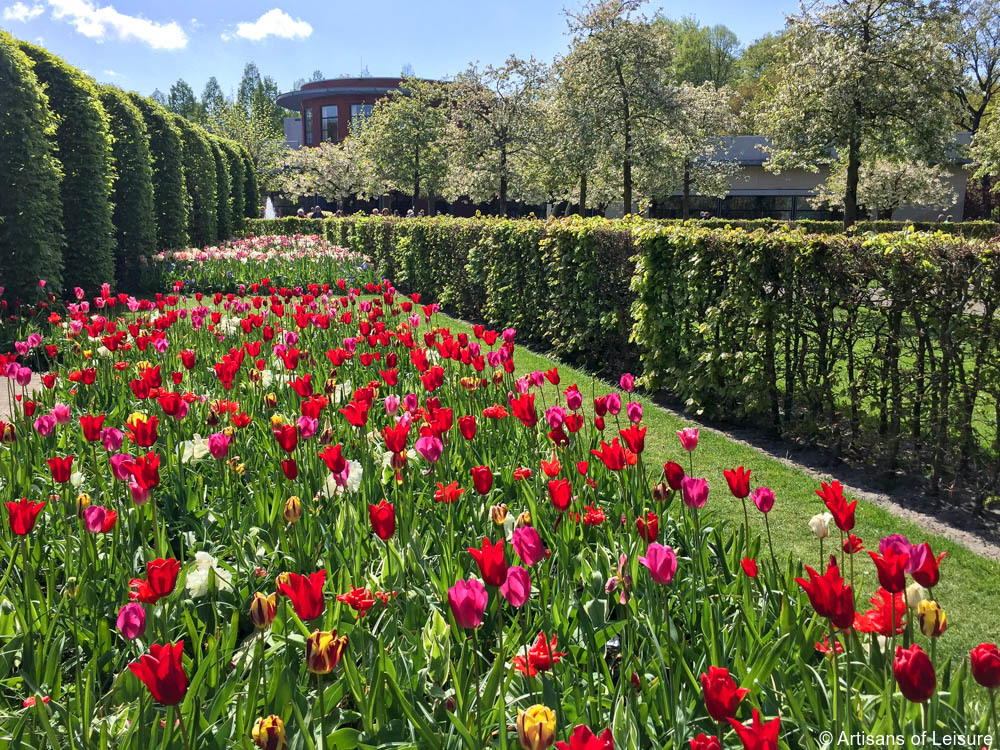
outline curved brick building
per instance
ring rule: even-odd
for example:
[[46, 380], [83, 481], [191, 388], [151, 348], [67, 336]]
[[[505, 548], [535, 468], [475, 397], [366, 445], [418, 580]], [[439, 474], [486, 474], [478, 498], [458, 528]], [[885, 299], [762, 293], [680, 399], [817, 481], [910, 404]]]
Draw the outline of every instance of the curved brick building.
[[399, 88], [401, 78], [339, 78], [307, 83], [299, 90], [279, 95], [275, 101], [284, 108], [300, 111], [301, 131], [298, 139], [302, 146], [314, 146], [324, 141], [339, 141], [348, 137], [351, 119], [369, 116], [374, 104], [378, 99]]

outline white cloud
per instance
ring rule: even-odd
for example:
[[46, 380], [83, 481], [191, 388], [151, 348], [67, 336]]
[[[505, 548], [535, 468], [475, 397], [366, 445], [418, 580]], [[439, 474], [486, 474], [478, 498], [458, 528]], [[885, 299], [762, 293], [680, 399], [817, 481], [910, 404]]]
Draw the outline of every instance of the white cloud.
[[[288, 39], [306, 38], [312, 34], [313, 28], [309, 23], [300, 19], [295, 19], [277, 7], [266, 12], [253, 22], [241, 22], [237, 24], [235, 35], [252, 41], [259, 41], [271, 35]], [[231, 39], [233, 35], [223, 34], [223, 39]]]
[[22, 2], [17, 2], [12, 5], [4, 8], [2, 14], [3, 20], [26, 22], [40, 15], [44, 12], [44, 7], [39, 3], [29, 6]]
[[121, 74], [115, 71], [110, 69], [103, 70], [103, 74], [110, 77], [119, 77], [122, 75]]
[[78, 32], [92, 39], [102, 40], [110, 33], [115, 33], [119, 39], [125, 40], [134, 38], [144, 42], [154, 49], [180, 49], [187, 45], [188, 37], [177, 22], [160, 23], [138, 16], [132, 16], [121, 13], [109, 5], [99, 8], [88, 0], [48, 0], [53, 10], [53, 17], [57, 19], [68, 19]]

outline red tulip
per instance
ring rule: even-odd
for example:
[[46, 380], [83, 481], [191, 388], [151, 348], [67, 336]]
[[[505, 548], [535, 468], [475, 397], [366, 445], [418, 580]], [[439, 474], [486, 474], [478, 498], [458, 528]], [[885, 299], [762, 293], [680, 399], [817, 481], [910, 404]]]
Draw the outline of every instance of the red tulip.
[[384, 426], [382, 431], [387, 451], [397, 454], [405, 453], [407, 444], [407, 439], [409, 434], [410, 428], [409, 424], [404, 423], [400, 423], [394, 426]]
[[647, 513], [645, 518], [640, 517], [636, 519], [635, 524], [640, 537], [644, 541], [648, 543], [655, 542], [658, 536], [658, 527], [659, 519], [655, 512], [651, 511]]
[[910, 556], [898, 552], [893, 548], [887, 548], [884, 555], [869, 551], [870, 555], [876, 566], [880, 585], [891, 593], [898, 593], [904, 591], [906, 587], [905, 576], [905, 569]]
[[187, 370], [191, 370], [194, 366], [195, 362], [195, 352], [190, 350], [182, 350], [180, 353], [182, 364]]
[[106, 415], [102, 414], [98, 416], [86, 415], [80, 417], [80, 422], [85, 438], [88, 442], [94, 442], [100, 439], [100, 431]]
[[301, 620], [306, 621], [314, 620], [323, 614], [325, 607], [325, 601], [323, 591], [326, 575], [326, 569], [315, 572], [308, 577], [293, 573], [288, 573], [288, 582], [278, 584], [278, 591], [287, 596], [291, 600], [294, 610]]
[[780, 716], [766, 723], [761, 722], [759, 710], [753, 708], [751, 725], [748, 727], [731, 718], [727, 719], [739, 736], [745, 750], [778, 750], [778, 738], [780, 726]]
[[851, 531], [855, 524], [855, 509], [858, 501], [847, 503], [843, 497], [841, 484], [835, 480], [831, 484], [821, 483], [821, 489], [814, 492], [823, 499], [826, 506], [832, 515], [838, 528], [846, 533]]
[[141, 488], [148, 491], [158, 486], [160, 480], [159, 471], [160, 455], [151, 452], [136, 458], [132, 461], [124, 465], [127, 470], [132, 476], [136, 484]]
[[909, 649], [905, 649], [901, 646], [897, 646], [893, 667], [894, 673], [901, 692], [910, 702], [919, 703], [927, 701], [934, 693], [936, 686], [936, 677], [934, 668], [928, 656], [919, 645], [913, 644]]
[[45, 501], [36, 503], [24, 498], [17, 502], [9, 501], [5, 503], [8, 510], [10, 528], [16, 535], [25, 536], [33, 530], [39, 513], [45, 505]]
[[331, 446], [329, 445], [325, 446], [323, 450], [317, 454], [324, 462], [331, 473], [336, 474], [341, 474], [346, 466], [346, 460], [342, 454], [342, 448], [339, 443]]
[[614, 740], [610, 729], [606, 729], [599, 735], [595, 735], [590, 728], [584, 725], [577, 725], [573, 731], [569, 742], [557, 741], [556, 746], [557, 750], [614, 750]]
[[976, 682], [987, 689], [995, 689], [1000, 688], [1000, 651], [994, 643], [982, 643], [970, 651], [972, 675]]
[[720, 722], [735, 715], [739, 703], [749, 691], [747, 689], [739, 688], [730, 675], [727, 669], [711, 666], [707, 673], [703, 673], [700, 677], [705, 705], [709, 714], [715, 721]]
[[168, 595], [174, 590], [180, 567], [179, 561], [173, 558], [158, 558], [152, 561], [147, 562], [147, 581], [152, 591], [161, 598]]
[[625, 465], [625, 453], [616, 437], [610, 445], [602, 440], [600, 449], [591, 449], [590, 453], [601, 459], [606, 468], [612, 471], [621, 471]]
[[507, 564], [504, 558], [504, 542], [502, 538], [494, 545], [484, 536], [481, 549], [467, 548], [467, 551], [471, 554], [478, 564], [482, 578], [487, 585], [499, 587], [507, 580]]
[[488, 493], [492, 487], [494, 478], [492, 470], [486, 466], [475, 466], [470, 469], [474, 487], [477, 493], [484, 495]]
[[295, 480], [298, 475], [298, 469], [296, 461], [293, 459], [286, 459], [281, 461], [282, 471], [287, 480]]
[[691, 750], [721, 750], [721, 745], [719, 740], [715, 735], [707, 736], [703, 733], [690, 740], [690, 746]]
[[273, 430], [273, 434], [281, 449], [288, 453], [292, 453], [297, 445], [298, 435], [297, 428], [293, 425], [286, 424], [278, 427]]
[[366, 426], [368, 419], [368, 404], [352, 401], [338, 411], [347, 419], [349, 424], [355, 427], [362, 427]]
[[527, 427], [534, 427], [537, 422], [537, 414], [535, 410], [534, 403], [535, 394], [522, 394], [516, 399], [511, 399], [510, 403], [513, 414], [518, 419]]
[[630, 451], [637, 454], [641, 453], [644, 449], [644, 440], [647, 429], [646, 427], [639, 428], [635, 425], [631, 425], [628, 429], [619, 431], [620, 436], [627, 446]]
[[909, 565], [913, 579], [922, 586], [926, 588], [933, 588], [938, 582], [940, 577], [939, 568], [940, 562], [948, 553], [943, 551], [936, 559], [929, 544], [924, 543], [911, 549]]
[[59, 483], [65, 483], [70, 480], [71, 473], [71, 469], [74, 457], [72, 454], [63, 458], [56, 457], [50, 458], [47, 461], [53, 481]]
[[188, 688], [187, 677], [182, 667], [183, 639], [175, 644], [160, 645], [156, 644], [150, 645], [150, 653], [142, 655], [139, 661], [130, 663], [128, 667], [147, 687], [155, 700], [164, 705], [178, 705], [184, 698]]
[[741, 561], [741, 566], [745, 574], [750, 578], [756, 578], [758, 574], [758, 566], [754, 558], [743, 558]]
[[664, 464], [664, 473], [668, 486], [674, 491], [680, 490], [682, 485], [681, 483], [685, 476], [683, 468], [676, 462], [670, 461]]
[[822, 576], [807, 565], [806, 570], [809, 576], [809, 582], [802, 578], [795, 578], [796, 582], [805, 590], [816, 613], [823, 617], [829, 618], [834, 626], [843, 629], [853, 626], [855, 613], [853, 593], [850, 586], [846, 585], [835, 564], [831, 564]]
[[743, 466], [739, 466], [736, 470], [724, 470], [724, 474], [732, 494], [738, 499], [744, 499], [750, 494], [749, 482], [751, 471], [745, 470]]
[[385, 541], [392, 537], [396, 527], [396, 517], [394, 505], [384, 499], [377, 506], [369, 503], [369, 517], [370, 523], [375, 534], [381, 539]]
[[552, 504], [559, 512], [563, 512], [569, 509], [572, 499], [572, 489], [570, 479], [565, 479], [550, 480], [548, 483], [548, 488]]
[[441, 482], [437, 483], [437, 489], [433, 498], [438, 502], [449, 504], [456, 502], [465, 491], [465, 489], [459, 487], [457, 481], [453, 481], [446, 486]]
[[457, 419], [459, 431], [466, 440], [472, 440], [475, 436], [477, 429], [476, 417], [472, 415], [465, 415]]
[[540, 631], [535, 642], [527, 653], [527, 659], [524, 655], [516, 656], [512, 659], [513, 669], [532, 678], [540, 672], [551, 670], [554, 664], [559, 663], [566, 653], [557, 651], [557, 636], [553, 634], [550, 642], [546, 642], [544, 633]]
[[136, 420], [132, 423], [128, 424], [126, 428], [129, 433], [131, 439], [138, 447], [150, 447], [157, 441], [158, 437], [157, 429], [158, 423], [158, 417], [152, 416], [142, 420]]

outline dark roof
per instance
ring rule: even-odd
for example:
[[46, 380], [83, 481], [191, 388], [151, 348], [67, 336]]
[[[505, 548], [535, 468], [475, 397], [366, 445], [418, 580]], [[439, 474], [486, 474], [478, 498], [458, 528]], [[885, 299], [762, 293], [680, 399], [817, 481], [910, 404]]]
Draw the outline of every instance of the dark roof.
[[277, 104], [286, 108], [294, 110], [299, 110], [303, 101], [310, 99], [337, 96], [385, 96], [390, 92], [399, 88], [400, 78], [384, 77], [371, 77], [367, 78], [340, 78], [305, 83], [299, 90], [280, 94], [276, 99]]

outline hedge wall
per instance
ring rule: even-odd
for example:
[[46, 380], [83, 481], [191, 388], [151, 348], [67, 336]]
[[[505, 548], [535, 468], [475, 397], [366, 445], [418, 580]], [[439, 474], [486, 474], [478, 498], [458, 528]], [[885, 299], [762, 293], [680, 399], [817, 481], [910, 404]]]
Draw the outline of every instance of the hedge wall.
[[233, 231], [230, 176], [228, 161], [216, 137], [209, 135], [208, 142], [211, 149], [215, 167], [216, 187], [216, 216], [217, 220], [216, 241], [220, 242], [232, 237]]
[[154, 198], [149, 138], [141, 113], [124, 92], [112, 86], [101, 86], [98, 94], [109, 120], [115, 169], [112, 197], [113, 209], [112, 219], [116, 236], [115, 275], [120, 288], [127, 288], [135, 280], [140, 259], [156, 253], [156, 226], [154, 216]]
[[180, 130], [182, 143], [182, 162], [188, 198], [188, 233], [192, 246], [199, 247], [214, 245], [218, 238], [218, 224], [216, 194], [217, 190], [217, 180], [214, 157], [206, 135], [200, 128], [179, 115], [171, 115], [171, 121]]
[[7, 33], [0, 31], [0, 174], [4, 177], [0, 181], [0, 286], [5, 287], [0, 302], [21, 300], [34, 302], [39, 295], [38, 279], [45, 279], [50, 289], [58, 294], [62, 285], [62, 255], [63, 245], [59, 183], [60, 169], [50, 137], [55, 132], [55, 120], [48, 108], [48, 103], [33, 70], [34, 64], [19, 48], [17, 42]]
[[223, 151], [226, 159], [230, 181], [230, 212], [232, 220], [233, 233], [243, 232], [246, 206], [245, 193], [245, 186], [246, 178], [240, 148], [235, 142], [220, 138], [218, 142]]
[[243, 161], [245, 182], [244, 188], [245, 206], [244, 215], [249, 218], [256, 219], [261, 216], [260, 199], [260, 189], [254, 164], [248, 152], [243, 148], [241, 148], [241, 156]]
[[342, 219], [247, 221], [253, 233], [324, 233], [329, 240], [370, 255], [400, 287], [442, 301], [453, 315], [518, 329], [519, 338], [609, 375], [639, 369], [648, 388], [677, 395], [690, 410], [716, 418], [744, 421], [895, 473], [898, 468], [926, 476], [932, 488], [950, 487], [981, 502], [995, 494], [1000, 472], [1000, 239], [976, 240], [943, 233], [811, 234], [798, 230], [765, 231], [652, 221], [613, 222], [601, 219], [550, 221], [446, 218], [395, 219], [355, 216]]
[[[99, 101], [97, 88], [93, 81], [55, 56], [36, 46], [21, 42], [20, 47], [35, 63], [34, 72], [45, 88], [51, 110], [58, 117], [54, 141], [63, 169], [63, 177], [60, 188], [63, 226], [66, 242], [63, 253], [63, 282], [67, 288], [79, 286], [92, 293], [97, 291], [102, 283], [114, 281], [114, 255], [115, 239], [110, 196], [113, 173], [110, 136], [107, 117]], [[35, 219], [45, 221], [44, 214]]]
[[158, 104], [131, 92], [128, 96], [142, 114], [149, 140], [153, 184], [156, 237], [156, 250], [187, 247], [189, 243], [187, 228], [187, 193], [182, 165], [183, 149], [180, 131], [173, 123], [170, 114]]
[[[1000, 235], [1000, 223], [991, 221], [936, 222], [879, 220], [879, 221], [859, 221], [847, 232], [853, 234], [896, 232], [908, 229], [933, 232], [937, 231], [972, 238], [989, 238]], [[775, 219], [756, 219], [748, 220], [726, 219], [692, 219], [687, 221], [679, 219], [661, 219], [653, 221], [667, 225], [688, 224], [709, 228], [741, 228], [750, 231], [757, 229], [775, 230], [784, 229], [800, 229], [811, 234], [839, 234], [845, 232], [842, 222], [811, 220], [791, 221]]]

